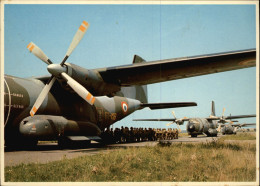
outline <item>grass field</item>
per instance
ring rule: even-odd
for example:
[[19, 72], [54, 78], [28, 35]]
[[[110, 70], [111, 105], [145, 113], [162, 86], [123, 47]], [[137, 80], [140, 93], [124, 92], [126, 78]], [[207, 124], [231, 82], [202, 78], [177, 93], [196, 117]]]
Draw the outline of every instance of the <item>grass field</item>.
[[221, 140], [256, 140], [256, 133], [254, 132], [239, 132], [235, 135], [224, 135], [222, 138], [221, 136]]
[[[148, 182], [152, 181], [169, 182], [199, 182], [203, 181], [218, 182], [249, 182], [254, 182], [256, 179], [256, 147], [255, 140], [252, 140], [252, 134], [248, 134], [242, 138], [252, 141], [249, 143], [226, 143], [225, 140], [214, 141], [209, 143], [197, 144], [190, 144], [178, 143], [170, 145], [168, 144], [162, 144], [155, 147], [149, 147], [120, 149], [107, 152], [92, 156], [83, 156], [70, 160], [65, 158], [60, 161], [53, 162], [46, 164], [23, 164], [16, 166], [5, 168], [5, 181], [19, 181], [24, 182], [33, 181], [37, 182], [42, 181], [49, 181], [54, 182], [58, 181], [97, 182], [114, 182], [118, 181], [131, 182]], [[238, 137], [223, 137], [226, 138], [235, 138], [239, 141]]]

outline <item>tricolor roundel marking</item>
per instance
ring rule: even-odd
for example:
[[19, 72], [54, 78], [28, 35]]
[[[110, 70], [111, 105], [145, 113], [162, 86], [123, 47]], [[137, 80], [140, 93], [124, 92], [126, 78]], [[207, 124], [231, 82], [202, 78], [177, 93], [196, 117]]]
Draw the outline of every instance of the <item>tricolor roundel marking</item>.
[[124, 113], [126, 113], [128, 109], [128, 104], [125, 102], [121, 102], [121, 106]]

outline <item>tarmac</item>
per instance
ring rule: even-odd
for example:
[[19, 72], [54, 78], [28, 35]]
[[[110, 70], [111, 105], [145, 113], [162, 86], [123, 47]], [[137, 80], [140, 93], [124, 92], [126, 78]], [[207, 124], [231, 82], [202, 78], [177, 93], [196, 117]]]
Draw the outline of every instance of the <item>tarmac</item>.
[[[88, 155], [94, 155], [99, 153], [113, 150], [117, 150], [118, 148], [139, 147], [150, 146], [154, 146], [158, 144], [158, 141], [147, 141], [143, 142], [129, 143], [116, 144], [102, 145], [96, 142], [93, 142], [88, 146], [84, 148], [60, 149], [57, 143], [42, 143], [37, 145], [34, 149], [28, 150], [9, 150], [4, 153], [4, 160], [5, 166], [13, 166], [18, 165], [22, 163], [26, 164], [31, 163], [46, 163], [61, 160], [65, 158], [69, 159], [74, 158], [81, 156]], [[213, 137], [199, 136], [195, 138], [188, 136], [183, 136], [178, 139], [169, 140], [165, 140], [164, 142], [177, 143], [194, 143], [209, 142], [215, 140], [220, 137]]]

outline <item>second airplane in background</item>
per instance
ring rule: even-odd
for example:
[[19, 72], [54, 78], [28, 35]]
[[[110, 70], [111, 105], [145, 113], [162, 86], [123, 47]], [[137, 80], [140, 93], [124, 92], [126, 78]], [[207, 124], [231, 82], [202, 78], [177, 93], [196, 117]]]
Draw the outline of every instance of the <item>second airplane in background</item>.
[[[242, 118], [256, 117], [256, 115], [255, 114], [249, 115], [240, 115], [224, 117], [224, 109], [221, 117], [216, 116], [215, 113], [215, 105], [213, 100], [212, 102], [211, 114], [209, 117], [201, 118], [188, 118], [186, 117], [177, 119], [173, 111], [173, 114], [174, 118], [154, 119], [135, 119], [132, 121], [171, 121], [171, 123], [166, 124], [169, 125], [175, 123], [179, 126], [180, 125], [184, 124], [185, 121], [189, 121], [188, 122], [186, 126], [187, 133], [193, 137], [197, 137], [197, 135], [204, 134], [208, 136], [208, 137], [217, 136], [218, 132], [217, 128], [224, 124], [225, 123], [229, 121], [227, 120]], [[223, 124], [218, 124], [221, 123]]]
[[256, 123], [248, 123], [238, 124], [240, 123], [235, 124], [232, 122], [228, 123], [230, 124], [223, 124], [219, 125], [221, 126], [220, 130], [217, 131], [220, 132], [224, 135], [227, 134], [236, 134], [236, 133], [238, 130], [239, 129], [243, 127], [256, 125]]

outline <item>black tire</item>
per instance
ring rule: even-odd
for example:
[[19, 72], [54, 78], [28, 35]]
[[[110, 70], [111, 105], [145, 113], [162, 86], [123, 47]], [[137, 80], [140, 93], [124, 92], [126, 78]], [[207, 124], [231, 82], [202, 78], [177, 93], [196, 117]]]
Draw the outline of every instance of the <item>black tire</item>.
[[37, 147], [38, 141], [37, 139], [17, 139], [17, 141], [11, 141], [5, 142], [6, 149], [7, 151], [12, 150], [23, 150], [21, 149], [30, 150], [35, 149]]

